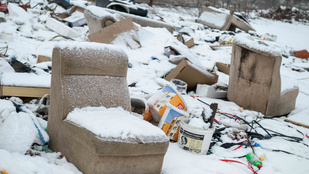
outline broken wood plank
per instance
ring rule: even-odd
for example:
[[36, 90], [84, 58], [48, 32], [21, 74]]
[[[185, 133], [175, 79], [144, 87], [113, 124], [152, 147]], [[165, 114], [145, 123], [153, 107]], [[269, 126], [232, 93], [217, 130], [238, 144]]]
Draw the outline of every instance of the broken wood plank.
[[0, 91], [1, 96], [8, 96], [25, 97], [33, 97], [38, 98], [42, 97], [46, 94], [50, 94], [50, 88], [46, 88], [32, 87], [26, 87], [8, 86], [4, 86], [2, 85], [0, 89], [1, 89], [1, 93]]
[[285, 121], [293, 124], [307, 128], [309, 128], [309, 125], [307, 125], [297, 122], [287, 119], [285, 119]]

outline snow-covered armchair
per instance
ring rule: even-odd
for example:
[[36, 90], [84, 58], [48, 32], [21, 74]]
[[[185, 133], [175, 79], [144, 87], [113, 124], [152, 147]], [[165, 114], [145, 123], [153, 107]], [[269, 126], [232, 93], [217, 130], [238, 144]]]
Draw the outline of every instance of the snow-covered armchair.
[[282, 59], [280, 50], [275, 47], [266, 44], [260, 41], [254, 41], [249, 35], [239, 35], [235, 37], [232, 50], [232, 55], [230, 69], [228, 93], [228, 99], [234, 102], [245, 109], [254, 110], [262, 113], [267, 116], [279, 116], [287, 114], [295, 109], [295, 105], [299, 90], [298, 87], [294, 87], [282, 90], [280, 71], [281, 63]]
[[[143, 131], [147, 132], [148, 128], [157, 130], [156, 136], [144, 137], [144, 142], [137, 138], [124, 139], [121, 137], [116, 138], [102, 137], [77, 124], [66, 119], [68, 114], [72, 112], [75, 108], [94, 107], [98, 107], [103, 106], [107, 108], [118, 107], [122, 107], [125, 111], [130, 111], [130, 98], [126, 78], [128, 63], [127, 55], [120, 49], [111, 45], [92, 43], [68, 42], [70, 43], [59, 43], [53, 50], [52, 67], [53, 65], [52, 75], [50, 103], [50, 108], [47, 131], [50, 136], [50, 148], [54, 151], [59, 151], [71, 162], [76, 165], [79, 170], [86, 174], [117, 173], [160, 173], [162, 167], [163, 159], [168, 147], [168, 139], [162, 131], [149, 123], [139, 119], [140, 123], [147, 127]], [[118, 124], [113, 122], [115, 128], [120, 129], [124, 123]], [[130, 125], [129, 127], [135, 128], [144, 129], [137, 125]], [[108, 116], [114, 118], [114, 113]], [[84, 116], [90, 118], [86, 113]], [[131, 124], [127, 121], [126, 124]]]

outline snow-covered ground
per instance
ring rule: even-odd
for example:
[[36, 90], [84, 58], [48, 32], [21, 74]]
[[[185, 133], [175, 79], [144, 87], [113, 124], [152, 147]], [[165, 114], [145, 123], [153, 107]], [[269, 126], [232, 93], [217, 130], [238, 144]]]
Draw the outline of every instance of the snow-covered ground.
[[[186, 25], [197, 45], [190, 49], [181, 44], [165, 29], [152, 28], [148, 27], [140, 28], [137, 34], [142, 48], [131, 49], [119, 38], [115, 40], [113, 44], [121, 48], [127, 53], [131, 67], [128, 70], [127, 80], [129, 85], [135, 83], [135, 87], [129, 87], [130, 95], [147, 99], [157, 92], [165, 82], [160, 78], [177, 65], [169, 64], [169, 58], [164, 55], [164, 47], [173, 44], [178, 45], [192, 60], [211, 70], [216, 62], [230, 63], [231, 53], [231, 48], [223, 48], [215, 51], [211, 49], [209, 45], [218, 45], [218, 41], [212, 44], [203, 40], [212, 40], [217, 36], [221, 36], [223, 32], [205, 29], [194, 22], [198, 15], [198, 9], [149, 7], [143, 3], [143, 6], [148, 8], [150, 17], [162, 16], [165, 21], [178, 27]], [[25, 103], [18, 98], [13, 97], [0, 100], [0, 172], [4, 171], [10, 174], [17, 173], [80, 173], [77, 168], [58, 153], [49, 153], [40, 151], [43, 144], [34, 124], [35, 123], [43, 133], [48, 123], [40, 117], [36, 117], [31, 113], [44, 106], [35, 100]], [[244, 110], [232, 102], [216, 99], [200, 97], [206, 103], [218, 103], [220, 111], [237, 115], [249, 122], [256, 120], [264, 127], [288, 136], [298, 137], [302, 140], [298, 142], [288, 141], [292, 138], [276, 136], [266, 140], [252, 139], [262, 147], [254, 147], [257, 156], [264, 156], [263, 167], [257, 172], [261, 174], [278, 173], [309, 173], [309, 138], [305, 137], [309, 134], [308, 129], [285, 122], [286, 117], [282, 117], [270, 119], [263, 119], [263, 115], [254, 111]], [[44, 71], [49, 64], [43, 63], [37, 64], [35, 55], [41, 55], [52, 56], [52, 49], [57, 42], [67, 40], [62, 38], [51, 39], [58, 34], [46, 28], [45, 23], [50, 16], [49, 12], [42, 10], [38, 6], [34, 9], [29, 9], [27, 13], [5, 15], [7, 22], [0, 23], [0, 47], [8, 46], [7, 58], [0, 58], [0, 73], [12, 73], [12, 69], [8, 66], [7, 61], [14, 56], [18, 60], [31, 66], [39, 76], [49, 78], [49, 72]], [[248, 164], [247, 160], [243, 156], [252, 151], [250, 147], [242, 147], [235, 151], [236, 145], [226, 149], [219, 145], [229, 142], [240, 142], [232, 139], [227, 134], [234, 130], [228, 127], [221, 136], [222, 142], [218, 142], [210, 149], [211, 155], [194, 154], [180, 148], [176, 143], [171, 143], [164, 159], [162, 173], [166, 174], [209, 173], [252, 173], [244, 164], [220, 162], [220, 159], [228, 159], [235, 160]], [[309, 34], [308, 25], [297, 23], [288, 23], [258, 18], [249, 20], [258, 35], [268, 33], [277, 35], [277, 42], [264, 41], [268, 44], [276, 47], [287, 56], [290, 50], [309, 49]], [[309, 105], [308, 101], [309, 93], [309, 72], [304, 69], [309, 68], [309, 61], [290, 56], [287, 58], [283, 57], [281, 69], [282, 85], [284, 89], [297, 84], [300, 91], [297, 98], [296, 107], [287, 117], [292, 120], [309, 125]], [[202, 110], [207, 106], [189, 95], [183, 95], [189, 112], [195, 115], [201, 115]], [[88, 26], [75, 28], [79, 34], [77, 41], [86, 41]], [[228, 76], [220, 72], [216, 72], [219, 76], [219, 84], [228, 84]], [[265, 131], [255, 124], [254, 128], [258, 133], [266, 135]], [[24, 112], [17, 112], [13, 102], [19, 105]], [[220, 121], [225, 119], [233, 120], [218, 114], [216, 118]], [[38, 145], [31, 152], [29, 150], [33, 142]], [[82, 4], [82, 0], [73, 0], [74, 4]], [[32, 85], [32, 81], [25, 81], [25, 85]], [[133, 33], [124, 33], [123, 38]], [[48, 140], [48, 136], [43, 134], [43, 139]], [[302, 71], [295, 71], [291, 69], [298, 69]], [[8, 79], [12, 81], [19, 79]]]

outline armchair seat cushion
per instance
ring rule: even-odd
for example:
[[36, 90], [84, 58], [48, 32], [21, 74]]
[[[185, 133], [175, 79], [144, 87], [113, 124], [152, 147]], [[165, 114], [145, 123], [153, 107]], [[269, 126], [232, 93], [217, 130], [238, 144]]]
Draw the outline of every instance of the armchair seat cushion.
[[118, 142], [137, 143], [167, 142], [168, 139], [162, 130], [139, 118], [131, 114], [125, 110], [120, 107], [116, 108], [108, 108], [101, 106], [103, 107], [88, 107], [80, 109], [78, 107], [68, 114], [66, 120], [74, 123], [81, 127], [85, 128], [97, 136], [97, 138], [103, 141]]

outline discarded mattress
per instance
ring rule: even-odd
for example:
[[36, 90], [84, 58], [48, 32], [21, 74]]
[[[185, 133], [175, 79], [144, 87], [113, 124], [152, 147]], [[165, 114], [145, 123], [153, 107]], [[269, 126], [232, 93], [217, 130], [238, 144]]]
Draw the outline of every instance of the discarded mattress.
[[203, 11], [200, 16], [197, 20], [197, 22], [201, 23], [211, 28], [215, 29], [233, 31], [237, 28], [241, 29], [247, 32], [251, 30], [255, 31], [248, 21], [240, 14], [239, 13], [235, 13], [231, 11], [224, 9], [218, 9], [210, 6], [204, 8]]

